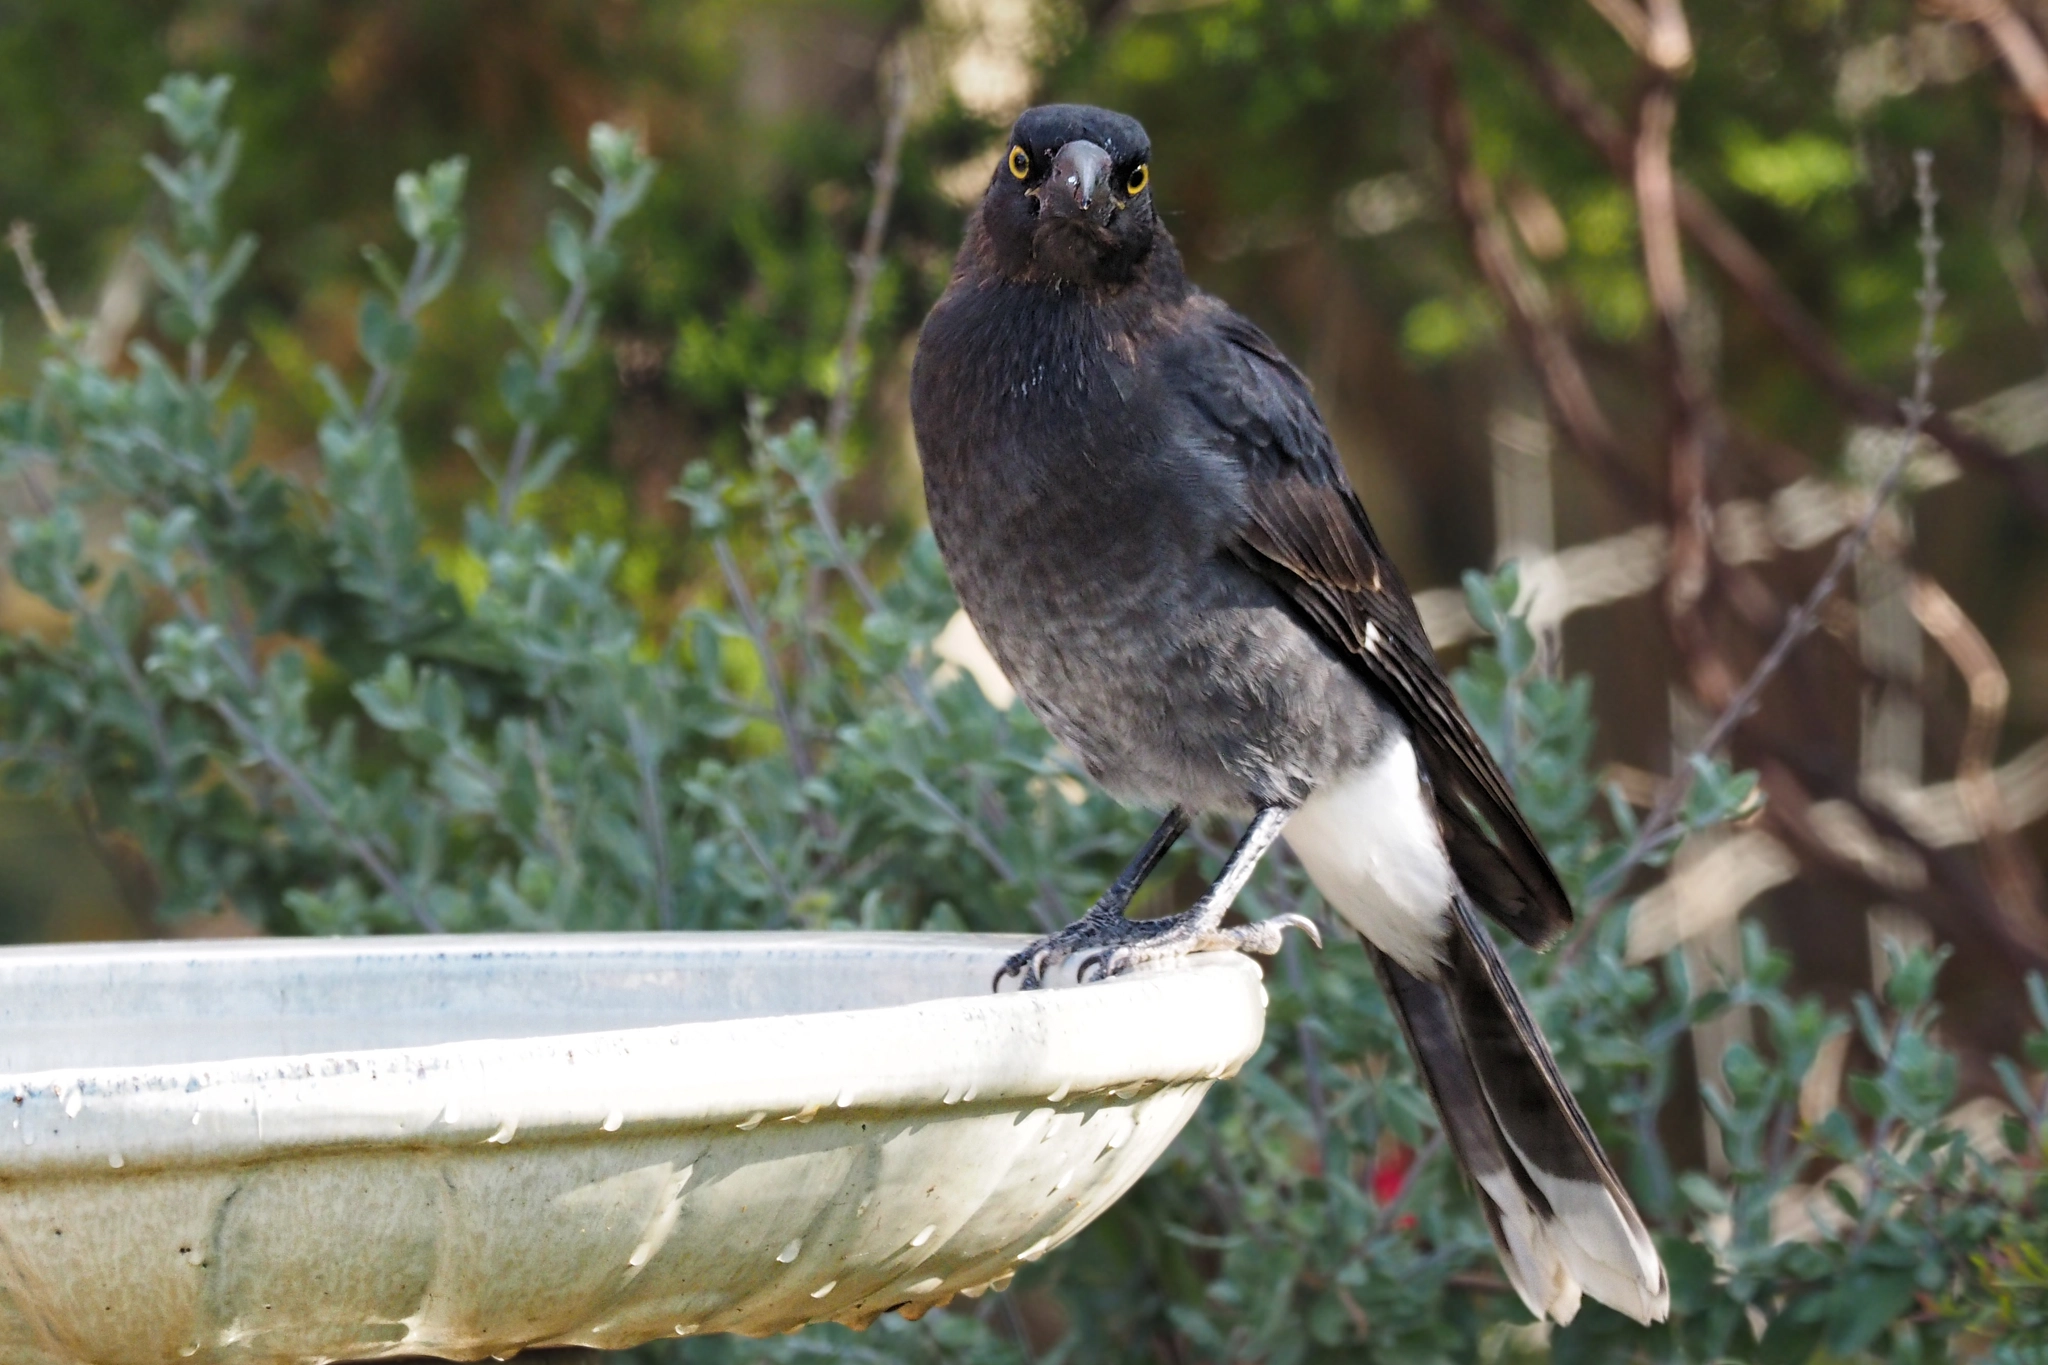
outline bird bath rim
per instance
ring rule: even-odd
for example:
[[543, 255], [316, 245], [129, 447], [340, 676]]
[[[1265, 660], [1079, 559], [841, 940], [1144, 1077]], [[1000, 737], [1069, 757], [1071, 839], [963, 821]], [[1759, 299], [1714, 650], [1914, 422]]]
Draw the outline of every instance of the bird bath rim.
[[[893, 1307], [911, 1313], [994, 1284], [1084, 1227], [1144, 1173], [1216, 1079], [1235, 1072], [1260, 1044], [1264, 1002], [1258, 967], [1230, 953], [1078, 988], [989, 994], [994, 967], [1024, 938], [974, 935], [745, 933], [270, 940], [0, 950], [0, 1114], [0, 1271], [0, 1358], [47, 1363], [311, 1361], [433, 1351], [465, 1358], [538, 1344], [624, 1345], [675, 1330], [778, 1332], [814, 1319], [861, 1323]], [[382, 1213], [436, 1246], [436, 1279], [374, 1340], [264, 1287], [261, 1314], [179, 1266], [135, 1259], [148, 1226], [226, 1279], [303, 1277], [348, 1236], [292, 1224], [299, 1192], [324, 1190], [340, 1170], [372, 1192], [394, 1178], [446, 1205], [434, 1216], [395, 1203]], [[135, 988], [153, 978], [165, 1002], [213, 1014], [216, 1033], [336, 1043], [355, 1027], [392, 1046], [242, 1053], [200, 1046], [207, 1028], [136, 1033]], [[94, 1067], [92, 1030], [50, 1016], [68, 988], [80, 1014], [103, 1010], [127, 1055]], [[468, 1014], [433, 1029], [434, 1009], [398, 1010], [408, 980], [440, 982]], [[125, 1303], [171, 1306], [126, 1312], [123, 1338], [69, 1283], [95, 1274]], [[544, 1010], [507, 1011], [552, 972], [581, 989]], [[351, 1195], [320, 1215], [346, 1223], [378, 1213], [376, 1193]], [[566, 1290], [558, 1282], [614, 1259], [628, 1279]], [[565, 1227], [561, 1210], [612, 1199], [604, 1218]], [[478, 1248], [557, 1240], [524, 1255], [497, 1264]], [[530, 1279], [535, 1287], [508, 1309], [502, 1284]], [[693, 1020], [650, 1023], [666, 1001]], [[221, 1233], [230, 1203], [250, 1228]], [[788, 1012], [791, 997], [842, 1008]], [[57, 1252], [43, 1222], [71, 1231]], [[543, 1030], [608, 1019], [615, 1027]], [[92, 1243], [99, 1260], [66, 1261]]]

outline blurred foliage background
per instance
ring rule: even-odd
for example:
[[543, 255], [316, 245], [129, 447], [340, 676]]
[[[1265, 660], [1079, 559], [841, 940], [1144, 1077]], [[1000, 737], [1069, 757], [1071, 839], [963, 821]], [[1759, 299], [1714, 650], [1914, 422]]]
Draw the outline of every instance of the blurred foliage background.
[[[658, 924], [1037, 926], [1079, 909], [1145, 819], [1056, 794], [1067, 774], [997, 687], [944, 679], [977, 664], [923, 538], [905, 389], [919, 323], [1014, 115], [1027, 102], [1083, 98], [1129, 110], [1152, 132], [1157, 195], [1196, 278], [1264, 325], [1307, 371], [1368, 506], [1428, 617], [1591, 876], [1775, 637], [1879, 478], [1922, 311], [1912, 153], [1932, 151], [1942, 237], [1936, 409], [1884, 518], [1819, 629], [1795, 651], [1728, 749], [1763, 805], [1700, 814], [1670, 873], [1632, 886], [1545, 1008], [1615, 1070], [1614, 1120], [1661, 1228], [1679, 1239], [1733, 1216], [1737, 1252], [1698, 1268], [1696, 1311], [1720, 1325], [1690, 1341], [1635, 1341], [1669, 1359], [1749, 1353], [1748, 1328], [1785, 1320], [1772, 1357], [1932, 1355], [1952, 1339], [1887, 1319], [1868, 1336], [1854, 1300], [1960, 1324], [1872, 1251], [1875, 1214], [1839, 1258], [1795, 1265], [1766, 1217], [1742, 1261], [1743, 1210], [1717, 1207], [1690, 1172], [1771, 1198], [1820, 1162], [1865, 1157], [1891, 1115], [1924, 1127], [1979, 1099], [2030, 1113], [2034, 1072], [2006, 1060], [2038, 1023], [2022, 981], [2048, 964], [2048, 13], [2022, 0], [0, 0], [0, 217], [41, 272], [42, 299], [0, 285], [0, 391], [22, 407], [19, 449], [76, 445], [58, 500], [80, 492], [74, 530], [38, 501], [31, 478], [6, 494], [15, 572], [0, 585], [16, 795], [0, 810], [0, 941], [402, 928]], [[1065, 1272], [871, 1344], [884, 1358], [1617, 1358], [1605, 1326], [1543, 1340], [1503, 1334], [1512, 1312], [1465, 1222], [1393, 1223], [1391, 1207], [1447, 1177], [1393, 1073], [1364, 972], [1292, 959], [1276, 1000], [1274, 1081], [1216, 1101], [1177, 1173], [1147, 1184]], [[143, 241], [198, 243], [139, 167], [146, 152], [176, 161], [164, 125], [143, 110], [168, 71], [232, 77], [238, 163], [218, 216], [258, 240], [199, 371], [153, 392], [138, 343], [181, 355]], [[556, 241], [554, 167], [583, 164], [593, 123], [629, 133], [660, 168], [607, 245]], [[398, 354], [369, 328], [377, 246], [401, 274], [423, 240], [463, 252]], [[1905, 1047], [1936, 1037], [1918, 985], [1894, 992], [1895, 1023], [1832, 1031], [1790, 1003], [1843, 1011], [1939, 945], [1940, 1065]], [[189, 488], [110, 435], [154, 401], [217, 465]], [[422, 235], [392, 213], [392, 183], [457, 155], [467, 186]], [[569, 257], [601, 321], [538, 399]], [[544, 433], [555, 462], [503, 522], [487, 516], [523, 427]], [[1997, 1259], [1970, 1281], [2012, 1330], [2048, 1268]], [[870, 295], [848, 328], [882, 148], [902, 132]], [[84, 603], [134, 637], [131, 687], [116, 658], [72, 654]], [[549, 773], [591, 811], [582, 862], [549, 842]], [[132, 754], [149, 727], [95, 701], [158, 696], [171, 758], [162, 772]], [[1822, 1133], [1844, 1072], [1894, 1081], [1848, 1132]], [[308, 773], [388, 865], [389, 884], [290, 785]], [[1520, 559], [1504, 598], [1454, 588], [1464, 571]], [[1306, 894], [1283, 866], [1253, 904], [1288, 909]], [[1741, 1135], [1780, 1125], [1808, 1146], [1744, 1152]], [[76, 319], [54, 372], [40, 311]], [[322, 370], [389, 401], [352, 413]], [[2032, 1183], [2000, 1185], [1989, 1207], [2037, 1207]], [[82, 756], [84, 778], [43, 760], [44, 739]], [[1590, 678], [1590, 693], [1541, 692], [1538, 678]]]

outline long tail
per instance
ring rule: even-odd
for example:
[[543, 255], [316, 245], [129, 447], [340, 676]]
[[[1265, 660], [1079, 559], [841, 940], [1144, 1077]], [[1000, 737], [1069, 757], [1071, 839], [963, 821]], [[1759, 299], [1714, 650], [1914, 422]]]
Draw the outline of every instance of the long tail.
[[1380, 977], [1417, 1058], [1459, 1162], [1475, 1183], [1509, 1281], [1534, 1315], [1568, 1323], [1578, 1311], [1582, 1292], [1646, 1324], [1668, 1316], [1669, 1294], [1665, 1270], [1633, 1204], [1560, 1076], [1550, 1050], [1535, 1026], [1495, 946], [1461, 896], [1456, 900], [1440, 981], [1423, 980], [1368, 943]]

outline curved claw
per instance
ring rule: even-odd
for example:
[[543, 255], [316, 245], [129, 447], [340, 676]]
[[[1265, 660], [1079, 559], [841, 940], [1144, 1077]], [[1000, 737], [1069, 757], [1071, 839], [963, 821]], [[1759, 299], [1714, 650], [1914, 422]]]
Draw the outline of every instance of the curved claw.
[[1117, 961], [1122, 948], [1110, 948], [1083, 958], [1077, 969], [1077, 980], [1084, 983], [1105, 981], [1125, 970], [1125, 966]]
[[1272, 924], [1280, 930], [1290, 927], [1298, 928], [1309, 938], [1316, 949], [1320, 951], [1324, 946], [1319, 927], [1315, 921], [1304, 915], [1290, 912], [1275, 917], [1265, 922]]
[[1042, 984], [1036, 954], [1027, 950], [1013, 955], [998, 968], [991, 981], [991, 993], [998, 992], [1004, 980], [1013, 976], [1020, 977], [1020, 990], [1035, 990]]
[[1299, 914], [1288, 913], [1219, 931], [1203, 943], [1202, 947], [1214, 949], [1226, 948], [1241, 952], [1268, 955], [1277, 954], [1283, 946], [1285, 929], [1300, 928], [1320, 950], [1322, 946], [1319, 928], [1313, 921]]

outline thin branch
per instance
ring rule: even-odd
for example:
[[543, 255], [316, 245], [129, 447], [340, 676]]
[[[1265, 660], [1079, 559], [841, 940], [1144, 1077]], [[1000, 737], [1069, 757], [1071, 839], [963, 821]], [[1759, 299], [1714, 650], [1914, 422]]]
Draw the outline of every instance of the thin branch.
[[[1762, 256], [1705, 197], [1680, 178], [1674, 182], [1675, 211], [1682, 230], [1784, 342], [1793, 358], [1852, 416], [1871, 425], [1895, 426], [1900, 418], [1895, 394], [1857, 375], [1818, 322], [1790, 292]], [[1632, 175], [1633, 149], [1629, 136], [1577, 75], [1557, 65], [1533, 39], [1487, 0], [1444, 0], [1479, 35], [1520, 66], [1540, 95], [1621, 177]], [[2048, 469], [2016, 458], [1989, 439], [1963, 429], [1944, 413], [1927, 414], [1923, 431], [1967, 468], [2004, 478], [2036, 518], [2048, 522]]]
[[859, 347], [872, 309], [874, 288], [880, 273], [883, 245], [900, 174], [900, 160], [913, 93], [909, 62], [900, 49], [885, 59], [888, 104], [880, 156], [873, 174], [873, 193], [859, 251], [852, 265], [853, 286], [838, 353], [836, 388], [828, 414], [825, 446], [836, 457], [851, 425], [861, 375], [858, 364]]
[[1941, 240], [1936, 231], [1934, 211], [1938, 199], [1932, 177], [1932, 154], [1924, 150], [1915, 153], [1916, 198], [1920, 211], [1921, 286], [1915, 295], [1921, 309], [1919, 335], [1914, 349], [1915, 375], [1912, 395], [1898, 405], [1905, 419], [1894, 458], [1872, 491], [1864, 515], [1837, 543], [1828, 567], [1784, 625], [1776, 640], [1670, 780], [1623, 856], [1590, 889], [1584, 921], [1589, 926], [1606, 908], [1608, 898], [1634, 866], [1662, 846], [1673, 828], [1680, 807], [1691, 789], [1696, 771], [1691, 760], [1716, 753], [1755, 708], [1762, 691], [1793, 650], [1812, 630], [1855, 554], [1869, 538], [1898, 487], [1933, 409], [1930, 400], [1934, 361], [1939, 353], [1933, 337], [1943, 296], [1937, 275]]
[[1675, 624], [1695, 617], [1710, 573], [1711, 515], [1707, 502], [1712, 402], [1707, 381], [1687, 341], [1688, 290], [1675, 210], [1671, 144], [1676, 115], [1676, 89], [1669, 76], [1653, 72], [1640, 107], [1633, 176], [1643, 249], [1645, 279], [1656, 316], [1667, 409], [1670, 513], [1672, 524], [1666, 606]]
[[[400, 320], [410, 323], [416, 318], [425, 301], [422, 296], [437, 260], [435, 245], [431, 239], [418, 243], [400, 294], [397, 310]], [[395, 406], [400, 392], [395, 386], [402, 377], [403, 367], [379, 364], [375, 368], [358, 410], [361, 425], [366, 428], [373, 426], [381, 419], [387, 399]]]
[[[1690, 33], [1678, 0], [1654, 0], [1650, 21], [1664, 36], [1644, 45], [1644, 91], [1638, 107], [1632, 181], [1640, 228], [1645, 279], [1656, 322], [1658, 362], [1664, 399], [1669, 536], [1664, 591], [1664, 616], [1672, 638], [1693, 677], [1695, 691], [1711, 705], [1724, 702], [1738, 684], [1716, 645], [1701, 607], [1712, 576], [1713, 520], [1708, 501], [1710, 469], [1720, 435], [1711, 383], [1688, 338], [1691, 304], [1676, 210], [1672, 143], [1677, 114], [1677, 71], [1690, 62]], [[1670, 60], [1661, 63], [1651, 55], [1654, 47]]]
[[[908, 60], [899, 52], [885, 59], [888, 108], [880, 157], [874, 170], [874, 191], [859, 250], [852, 263], [853, 285], [837, 358], [837, 384], [828, 413], [824, 449], [829, 465], [836, 471], [852, 421], [861, 377], [858, 365], [859, 346], [867, 326], [893, 199], [900, 177], [900, 156], [908, 121], [912, 90]], [[835, 563], [871, 614], [883, 610], [880, 596], [846, 545], [832, 506], [831, 483], [815, 486], [804, 484], [815, 523]]]
[[728, 798], [721, 796], [719, 800], [720, 811], [731, 828], [738, 834], [749, 853], [761, 868], [773, 891], [782, 902], [786, 913], [795, 903], [795, 893], [774, 862], [738, 806]]
[[[536, 391], [546, 392], [560, 375], [583, 321], [583, 315], [591, 297], [590, 270], [586, 267], [573, 282], [559, 311], [541, 357], [534, 383]], [[540, 421], [529, 418], [518, 427], [499, 485], [499, 521], [510, 522], [540, 433]], [[622, 208], [608, 191], [602, 196], [594, 216], [585, 248], [586, 258], [603, 250], [624, 215]]]
[[[899, 48], [883, 59], [888, 102], [882, 145], [873, 178], [874, 190], [859, 250], [851, 265], [853, 284], [837, 357], [837, 383], [827, 417], [824, 448], [828, 469], [838, 470], [860, 390], [859, 347], [869, 322], [894, 195], [900, 181], [901, 156], [914, 92], [909, 59]], [[845, 542], [832, 502], [832, 484], [798, 480], [813, 521], [835, 567], [853, 589], [869, 615], [884, 611], [881, 595]], [[898, 676], [910, 700], [926, 721], [943, 734], [947, 727], [916, 668], [906, 664]], [[814, 604], [820, 597], [814, 580], [809, 596]]]
[[729, 592], [762, 666], [764, 682], [769, 692], [778, 726], [782, 730], [793, 767], [801, 780], [808, 781], [816, 774], [806, 739], [791, 707], [776, 656], [754, 598], [725, 536], [720, 534], [713, 537], [713, 548]]
[[230, 701], [218, 697], [209, 703], [237, 737], [284, 779], [307, 809], [321, 821], [334, 839], [364, 866], [393, 899], [404, 905], [419, 926], [429, 932], [442, 932], [442, 926], [413, 888], [401, 878], [383, 852], [367, 838], [353, 830], [306, 773]]
[[665, 814], [660, 792], [656, 751], [636, 710], [628, 706], [625, 715], [629, 749], [638, 779], [639, 815], [653, 865], [658, 926], [665, 931], [675, 929], [674, 898]]
[[69, 330], [69, 323], [49, 286], [43, 269], [33, 250], [34, 227], [24, 220], [15, 220], [8, 229], [7, 240], [17, 259], [24, 283], [36, 305], [48, 330], [54, 335], [62, 336]]
[[1649, 490], [1633, 468], [1591, 389], [1591, 385], [1556, 320], [1554, 305], [1540, 278], [1523, 266], [1499, 217], [1492, 186], [1473, 158], [1470, 119], [1440, 35], [1425, 27], [1415, 42], [1429, 94], [1437, 140], [1450, 183], [1452, 209], [1463, 227], [1477, 268], [1506, 314], [1510, 334], [1538, 380], [1553, 419], [1573, 446], [1613, 484], [1638, 503], [1649, 502]]
[[[1015, 882], [1020, 879], [1015, 867], [980, 827], [920, 772], [906, 767], [903, 771], [915, 791], [951, 822], [1002, 881]], [[1059, 909], [1047, 886], [1041, 883], [1038, 896], [1031, 903], [1032, 912], [1047, 933], [1055, 932], [1061, 925]]]

